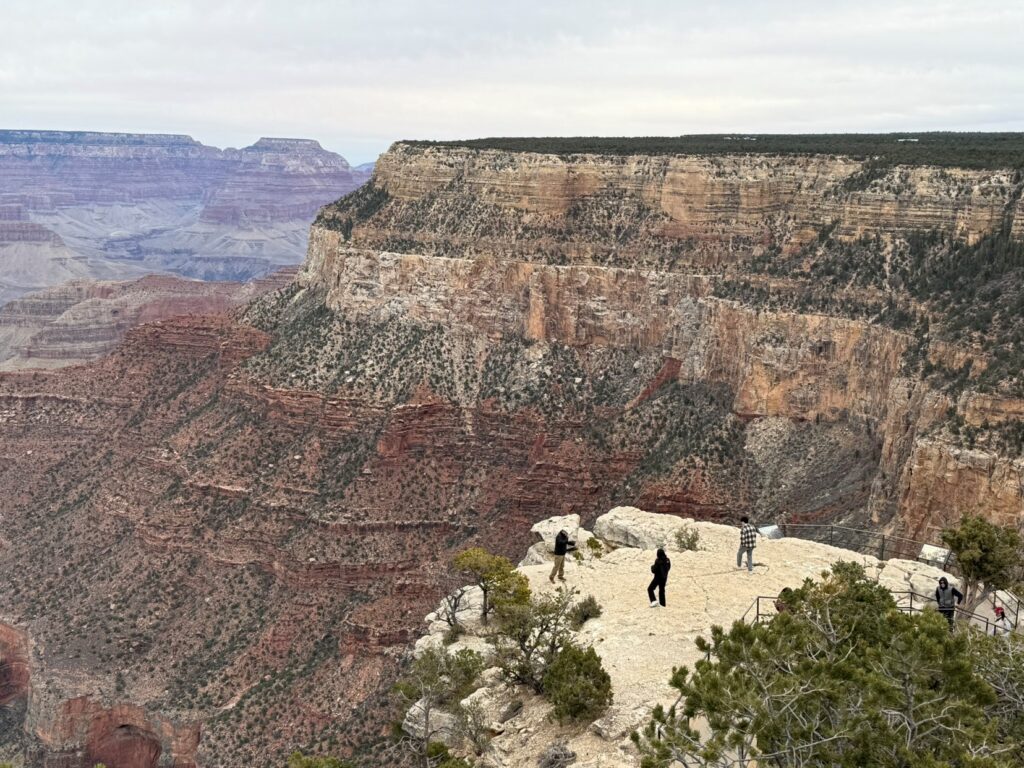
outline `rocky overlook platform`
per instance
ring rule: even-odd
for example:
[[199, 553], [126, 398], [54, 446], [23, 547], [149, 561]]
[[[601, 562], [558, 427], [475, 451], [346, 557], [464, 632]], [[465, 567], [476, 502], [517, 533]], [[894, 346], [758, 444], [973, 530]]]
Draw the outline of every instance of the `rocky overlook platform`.
[[[667, 684], [675, 667], [692, 665], [703, 656], [693, 641], [700, 636], [708, 637], [712, 625], [730, 626], [736, 620], [754, 621], [753, 607], [758, 596], [773, 597], [786, 587], [799, 588], [807, 578], [817, 579], [837, 561], [857, 562], [865, 567], [868, 576], [895, 593], [911, 591], [928, 596], [943, 574], [955, 585], [958, 580], [939, 569], [919, 562], [895, 559], [880, 561], [874, 557], [799, 539], [760, 539], [755, 550], [755, 573], [735, 567], [739, 531], [736, 527], [649, 513], [630, 507], [619, 507], [597, 518], [592, 533], [580, 527], [578, 516], [551, 518], [533, 527], [544, 539], [532, 548], [517, 569], [528, 578], [532, 593], [555, 591], [548, 579], [554, 536], [562, 527], [579, 543], [595, 536], [602, 548], [580, 547], [581, 559], [567, 558], [565, 588], [577, 590], [579, 597], [593, 596], [603, 609], [600, 617], [588, 620], [575, 634], [576, 642], [595, 648], [612, 680], [613, 704], [597, 722], [576, 726], [560, 726], [550, 720], [550, 704], [522, 688], [505, 685], [493, 671], [483, 673], [489, 684], [470, 695], [469, 700], [480, 703], [495, 722], [514, 700], [523, 700], [523, 711], [492, 729], [498, 731], [479, 761], [485, 768], [524, 768], [537, 765], [538, 756], [554, 742], [564, 742], [578, 755], [577, 768], [635, 768], [640, 762], [628, 734], [646, 722], [655, 704], [671, 705], [678, 694]], [[472, 592], [458, 618], [470, 632], [446, 647], [453, 652], [465, 647], [483, 653], [485, 660], [492, 654], [479, 621], [479, 601]], [[665, 608], [650, 609], [645, 591], [657, 547], [664, 547], [672, 561]], [[417, 653], [431, 647], [444, 647], [448, 626], [437, 611], [427, 617], [429, 632], [416, 643]], [[683, 528], [699, 533], [697, 551], [678, 551], [675, 534]], [[761, 601], [761, 611], [775, 612], [770, 599]], [[422, 727], [413, 716], [406, 727]]]

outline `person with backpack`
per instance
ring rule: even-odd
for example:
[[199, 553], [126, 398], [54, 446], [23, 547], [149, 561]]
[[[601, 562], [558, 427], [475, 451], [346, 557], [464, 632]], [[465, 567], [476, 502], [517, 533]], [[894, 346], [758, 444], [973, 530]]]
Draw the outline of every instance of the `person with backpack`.
[[556, 576], [560, 581], [565, 581], [564, 574], [564, 563], [566, 554], [576, 548], [576, 543], [570, 540], [567, 532], [563, 529], [558, 532], [555, 540], [554, 549], [554, 565], [550, 574], [549, 579], [554, 584]]
[[[650, 602], [650, 607], [655, 608], [659, 606], [666, 607], [665, 590], [668, 574], [671, 567], [671, 562], [663, 549], [659, 548], [656, 554], [656, 559], [650, 570], [653, 576], [652, 580], [649, 585], [647, 591]], [[655, 599], [655, 587], [658, 591], [658, 600]]]
[[747, 557], [747, 566], [748, 572], [753, 573], [753, 551], [756, 544], [756, 540], [757, 536], [762, 535], [758, 529], [749, 522], [748, 516], [741, 516], [740, 545], [737, 554], [737, 569], [741, 568], [743, 555], [745, 552]]
[[945, 616], [949, 624], [951, 633], [954, 629], [955, 615], [956, 606], [963, 602], [964, 596], [955, 587], [951, 587], [945, 577], [941, 577], [935, 592], [935, 597], [939, 612]]

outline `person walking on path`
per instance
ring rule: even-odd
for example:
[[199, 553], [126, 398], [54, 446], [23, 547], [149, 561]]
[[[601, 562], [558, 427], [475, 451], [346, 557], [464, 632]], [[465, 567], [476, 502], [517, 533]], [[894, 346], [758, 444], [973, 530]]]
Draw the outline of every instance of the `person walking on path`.
[[1013, 630], [1012, 624], [1008, 616], [1006, 615], [1005, 610], [1001, 605], [994, 608], [995, 617], [993, 634], [996, 636], [1008, 636]]
[[753, 551], [756, 544], [756, 540], [757, 536], [761, 535], [759, 530], [749, 522], [748, 516], [741, 516], [740, 545], [737, 554], [737, 568], [741, 568], [743, 554], [746, 553], [747, 559], [747, 566], [748, 572], [753, 572]]
[[[656, 554], [656, 559], [650, 570], [653, 576], [647, 590], [651, 608], [666, 606], [665, 591], [668, 573], [671, 567], [671, 562], [663, 549], [659, 548]], [[658, 600], [655, 599], [655, 588], [658, 588]]]
[[556, 536], [554, 548], [554, 565], [550, 574], [549, 579], [554, 584], [556, 576], [560, 581], [565, 581], [564, 574], [564, 564], [566, 553], [576, 548], [575, 542], [570, 540], [566, 531], [562, 528]]
[[955, 613], [956, 606], [963, 602], [964, 596], [955, 587], [951, 587], [945, 577], [941, 577], [935, 592], [935, 597], [938, 607], [939, 612], [945, 616], [949, 624], [951, 633], [954, 629]]

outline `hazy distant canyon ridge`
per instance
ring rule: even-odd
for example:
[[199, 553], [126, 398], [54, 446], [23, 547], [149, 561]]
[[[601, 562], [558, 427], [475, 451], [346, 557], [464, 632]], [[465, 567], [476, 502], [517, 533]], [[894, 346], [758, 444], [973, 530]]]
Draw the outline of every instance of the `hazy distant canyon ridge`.
[[[27, 756], [30, 765], [54, 768], [280, 765], [290, 749], [371, 756], [397, 712], [387, 692], [426, 614], [451, 584], [446, 560], [461, 547], [479, 543], [517, 558], [531, 542], [529, 529], [539, 518], [578, 512], [586, 524], [620, 503], [713, 521], [841, 522], [925, 540], [968, 511], [1007, 525], [1024, 522], [1024, 222], [1021, 136], [962, 139], [926, 135], [909, 147], [892, 137], [765, 140], [760, 151], [723, 142], [535, 140], [393, 145], [363, 187], [320, 210], [298, 275], [234, 310], [136, 325], [110, 354], [80, 367], [0, 373], [0, 490], [6, 499], [0, 536], [1, 754]], [[255, 217], [239, 171], [227, 197], [194, 191], [186, 233]], [[162, 233], [125, 237], [144, 254], [161, 252]], [[187, 143], [179, 162], [207, 149]], [[46, 301], [14, 312], [46, 314]]]
[[201, 279], [243, 281], [300, 261], [304, 255], [309, 224], [319, 207], [358, 187], [369, 176], [366, 168], [351, 168], [343, 157], [325, 150], [313, 140], [264, 138], [243, 149], [216, 149], [181, 135], [0, 130], [0, 302], [74, 279], [124, 280], [156, 271]]

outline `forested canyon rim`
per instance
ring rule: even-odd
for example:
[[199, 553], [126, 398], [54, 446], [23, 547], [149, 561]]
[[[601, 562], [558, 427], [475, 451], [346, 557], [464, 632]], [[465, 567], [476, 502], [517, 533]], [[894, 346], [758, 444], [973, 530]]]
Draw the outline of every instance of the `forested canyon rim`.
[[0, 374], [0, 486], [7, 497], [0, 572], [11, 587], [0, 599], [3, 616], [27, 640], [27, 695], [6, 733], [10, 751], [28, 747], [36, 762], [82, 767], [108, 744], [117, 706], [140, 714], [123, 740], [124, 766], [272, 764], [292, 748], [339, 753], [384, 738], [387, 689], [421, 620], [447, 585], [447, 557], [474, 542], [517, 557], [537, 518], [578, 512], [586, 522], [619, 503], [712, 521], [731, 521], [743, 510], [765, 521], [845, 522], [925, 538], [968, 511], [1018, 526], [1022, 518], [1019, 341], [1013, 309], [1020, 297], [1021, 179], [1019, 168], [887, 163], [841, 154], [560, 154], [399, 142], [382, 158], [369, 184], [323, 210], [312, 229], [306, 263], [294, 282], [232, 315], [170, 320], [134, 328], [110, 357], [65, 371]]

